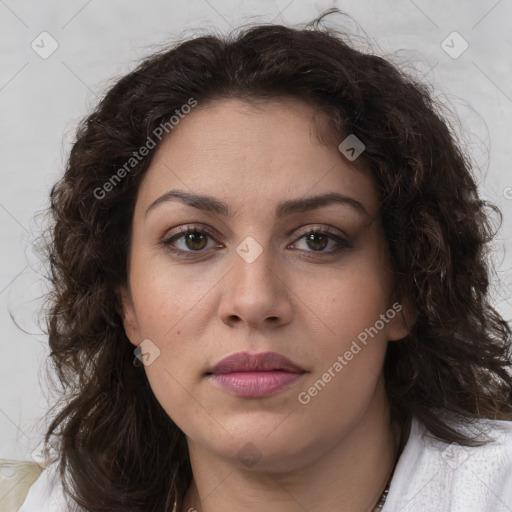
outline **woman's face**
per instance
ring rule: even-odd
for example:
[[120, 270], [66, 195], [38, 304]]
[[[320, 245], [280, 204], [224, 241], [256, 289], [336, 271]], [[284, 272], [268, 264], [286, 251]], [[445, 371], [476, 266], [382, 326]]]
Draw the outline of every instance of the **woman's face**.
[[[321, 145], [309, 129], [313, 108], [297, 100], [281, 100], [255, 106], [232, 98], [197, 107], [174, 128], [170, 137], [159, 146], [139, 190], [133, 219], [128, 292], [124, 296], [124, 326], [131, 343], [142, 348], [145, 370], [153, 391], [165, 411], [187, 436], [189, 448], [246, 467], [291, 469], [314, 461], [351, 436], [354, 431], [383, 420], [387, 406], [382, 371], [387, 342], [407, 335], [392, 290], [392, 277], [384, 235], [378, 219], [378, 195], [369, 175], [350, 166], [341, 156], [337, 147]], [[239, 352], [254, 354], [274, 352], [289, 359], [296, 367], [288, 367], [276, 359], [266, 368], [256, 359], [243, 366], [227, 366], [212, 375], [208, 372], [223, 359]], [[178, 191], [189, 199], [166, 195]], [[326, 201], [310, 199], [330, 194]]]

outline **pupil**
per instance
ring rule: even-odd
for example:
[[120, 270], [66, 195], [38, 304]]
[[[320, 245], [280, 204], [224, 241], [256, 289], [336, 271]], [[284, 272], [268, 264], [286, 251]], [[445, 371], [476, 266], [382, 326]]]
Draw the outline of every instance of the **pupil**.
[[[315, 233], [308, 235], [307, 242], [310, 247], [311, 248], [315, 250], [321, 250], [325, 248], [327, 243], [327, 239], [324, 235], [316, 233]], [[314, 246], [315, 242], [314, 237], [318, 237], [323, 239], [324, 243], [320, 243], [320, 246], [315, 247], [311, 245], [311, 241], [312, 242]]]
[[[192, 233], [188, 233], [187, 236], [186, 241], [188, 248], [194, 250], [198, 250], [204, 248], [205, 244], [206, 238], [203, 234]], [[193, 245], [197, 243], [199, 242], [199, 247]]]

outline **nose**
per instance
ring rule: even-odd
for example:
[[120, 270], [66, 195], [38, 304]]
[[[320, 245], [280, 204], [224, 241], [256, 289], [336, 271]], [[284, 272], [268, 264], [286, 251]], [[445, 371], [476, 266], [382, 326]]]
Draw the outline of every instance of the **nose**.
[[267, 329], [285, 325], [291, 321], [293, 311], [290, 299], [293, 294], [286, 281], [285, 273], [277, 266], [270, 253], [270, 249], [265, 249], [254, 261], [248, 262], [236, 252], [233, 256], [233, 266], [223, 280], [222, 295], [219, 304], [219, 315], [223, 322], [231, 327], [244, 324], [256, 329]]

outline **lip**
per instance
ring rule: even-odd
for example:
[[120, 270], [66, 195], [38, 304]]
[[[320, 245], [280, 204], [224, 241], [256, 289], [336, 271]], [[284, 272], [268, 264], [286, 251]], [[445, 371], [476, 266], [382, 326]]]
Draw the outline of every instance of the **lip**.
[[223, 359], [209, 370], [206, 375], [209, 379], [237, 396], [249, 398], [259, 398], [272, 395], [290, 386], [301, 378], [306, 371], [281, 354], [273, 352], [254, 353], [244, 352], [238, 352]]
[[237, 352], [223, 359], [210, 369], [206, 373], [217, 374], [224, 374], [234, 372], [245, 372], [262, 371], [281, 370], [293, 373], [299, 373], [304, 371], [303, 369], [284, 356], [275, 352], [262, 352], [258, 353], [242, 352]]

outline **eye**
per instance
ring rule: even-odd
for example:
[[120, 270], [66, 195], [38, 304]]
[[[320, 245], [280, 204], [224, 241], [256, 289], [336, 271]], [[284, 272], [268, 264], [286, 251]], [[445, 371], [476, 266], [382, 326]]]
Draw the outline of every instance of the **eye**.
[[[315, 229], [310, 229], [302, 234], [298, 240], [299, 241], [303, 240], [304, 242], [303, 247], [298, 249], [305, 250], [308, 252], [312, 252], [330, 254], [335, 253], [344, 248], [350, 247], [348, 241], [338, 234], [322, 228], [313, 228]], [[325, 251], [326, 247], [328, 247], [330, 243], [334, 244], [335, 248], [331, 250]], [[294, 245], [298, 245], [296, 241]], [[313, 250], [308, 250], [308, 248]]]
[[174, 253], [194, 253], [205, 252], [204, 249], [210, 249], [213, 247], [222, 247], [222, 245], [215, 245], [215, 244], [208, 246], [209, 238], [213, 240], [213, 236], [209, 231], [195, 227], [188, 227], [187, 226], [178, 228], [178, 233], [167, 238], [161, 242], [164, 247]]

